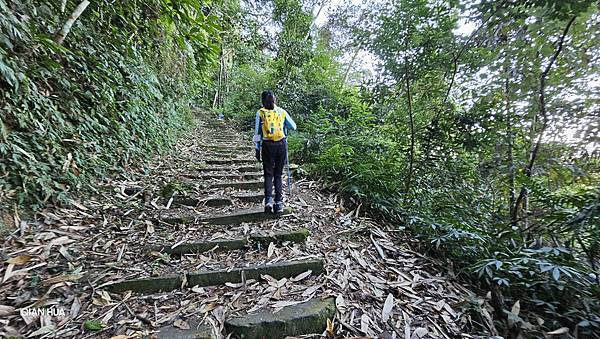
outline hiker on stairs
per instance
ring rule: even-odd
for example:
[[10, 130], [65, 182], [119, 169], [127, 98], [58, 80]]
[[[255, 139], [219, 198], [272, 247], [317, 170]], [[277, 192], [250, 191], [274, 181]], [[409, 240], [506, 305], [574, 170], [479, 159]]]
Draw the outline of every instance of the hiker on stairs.
[[[284, 209], [282, 177], [283, 168], [287, 160], [287, 143], [286, 138], [288, 129], [296, 130], [296, 125], [292, 118], [283, 108], [276, 106], [276, 99], [273, 91], [263, 91], [261, 96], [262, 106], [256, 114], [255, 125], [255, 134], [253, 140], [256, 146], [256, 157], [259, 162], [261, 161], [261, 149], [264, 177], [265, 212], [270, 213], [282, 213]], [[275, 196], [273, 200], [273, 186], [275, 186]]]

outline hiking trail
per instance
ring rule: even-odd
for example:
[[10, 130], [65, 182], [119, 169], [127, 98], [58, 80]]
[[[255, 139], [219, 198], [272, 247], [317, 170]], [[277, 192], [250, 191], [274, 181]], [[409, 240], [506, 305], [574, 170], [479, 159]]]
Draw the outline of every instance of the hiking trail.
[[[95, 191], [72, 202], [72, 208], [45, 209], [36, 220], [20, 220], [21, 229], [8, 237], [3, 245], [5, 263], [0, 295], [2, 320], [9, 330], [5, 335], [33, 335], [60, 337], [256, 338], [313, 337], [322, 335], [338, 338], [359, 336], [386, 338], [455, 338], [468, 331], [472, 321], [483, 321], [461, 311], [463, 306], [476, 300], [476, 295], [437, 270], [434, 261], [412, 250], [398, 226], [382, 224], [362, 216], [360, 209], [346, 210], [339, 195], [325, 193], [318, 184], [293, 172], [293, 196], [286, 198], [286, 212], [279, 217], [263, 213], [262, 169], [255, 159], [250, 136], [204, 114], [198, 118], [197, 127], [175, 145], [170, 154], [156, 157], [143, 168], [129, 170], [121, 176], [98, 183]], [[21, 309], [58, 307], [66, 311], [65, 317], [23, 316]], [[287, 180], [284, 176], [284, 191], [287, 196]]]

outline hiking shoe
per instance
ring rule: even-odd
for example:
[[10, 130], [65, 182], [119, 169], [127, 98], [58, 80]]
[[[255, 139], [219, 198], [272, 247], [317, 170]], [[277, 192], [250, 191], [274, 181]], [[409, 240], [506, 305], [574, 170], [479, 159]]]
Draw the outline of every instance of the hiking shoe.
[[274, 213], [279, 214], [283, 213], [284, 209], [284, 204], [282, 201], [280, 202], [275, 203], [274, 208]]
[[267, 213], [274, 213], [274, 204], [272, 198], [271, 199], [267, 198], [265, 204], [264, 212]]

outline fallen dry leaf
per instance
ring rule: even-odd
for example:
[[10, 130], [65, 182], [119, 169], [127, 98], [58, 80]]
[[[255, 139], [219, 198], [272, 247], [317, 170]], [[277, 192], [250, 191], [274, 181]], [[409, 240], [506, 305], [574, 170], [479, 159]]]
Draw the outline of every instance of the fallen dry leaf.
[[381, 317], [383, 322], [387, 322], [389, 318], [394, 305], [394, 298], [392, 294], [390, 292], [387, 297], [384, 304]]
[[60, 282], [73, 281], [79, 280], [82, 276], [81, 274], [70, 274], [68, 275], [62, 275], [50, 278], [43, 281], [44, 286], [45, 285], [50, 285], [55, 284]]
[[6, 263], [16, 265], [23, 265], [30, 261], [33, 257], [28, 255], [22, 255], [20, 256], [19, 256], [6, 260]]
[[567, 327], [563, 327], [556, 330], [549, 332], [546, 333], [549, 335], [560, 335], [569, 333], [569, 328]]

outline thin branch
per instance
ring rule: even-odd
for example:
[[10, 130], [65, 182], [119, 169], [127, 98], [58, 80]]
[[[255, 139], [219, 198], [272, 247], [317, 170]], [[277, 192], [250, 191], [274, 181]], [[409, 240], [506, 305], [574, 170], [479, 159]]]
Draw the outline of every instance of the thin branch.
[[449, 97], [450, 92], [454, 84], [457, 71], [458, 67], [458, 61], [474, 37], [479, 34], [480, 30], [487, 24], [490, 19], [494, 17], [497, 12], [501, 9], [506, 2], [507, 1], [503, 1], [495, 10], [495, 11], [491, 13], [489, 17], [482, 22], [475, 31], [473, 31], [465, 42], [464, 42], [459, 51], [453, 58], [453, 71], [450, 83], [447, 89], [445, 97], [443, 101], [444, 105], [446, 103]]
[[65, 23], [60, 31], [56, 35], [54, 41], [59, 44], [62, 44], [72, 27], [72, 26], [79, 17], [88, 6], [91, 2], [87, 0], [84, 0], [78, 5]]
[[67, 2], [67, 0], [62, 0], [61, 5], [61, 10], [60, 8], [61, 13], [65, 13], [64, 12], [66, 8]]

